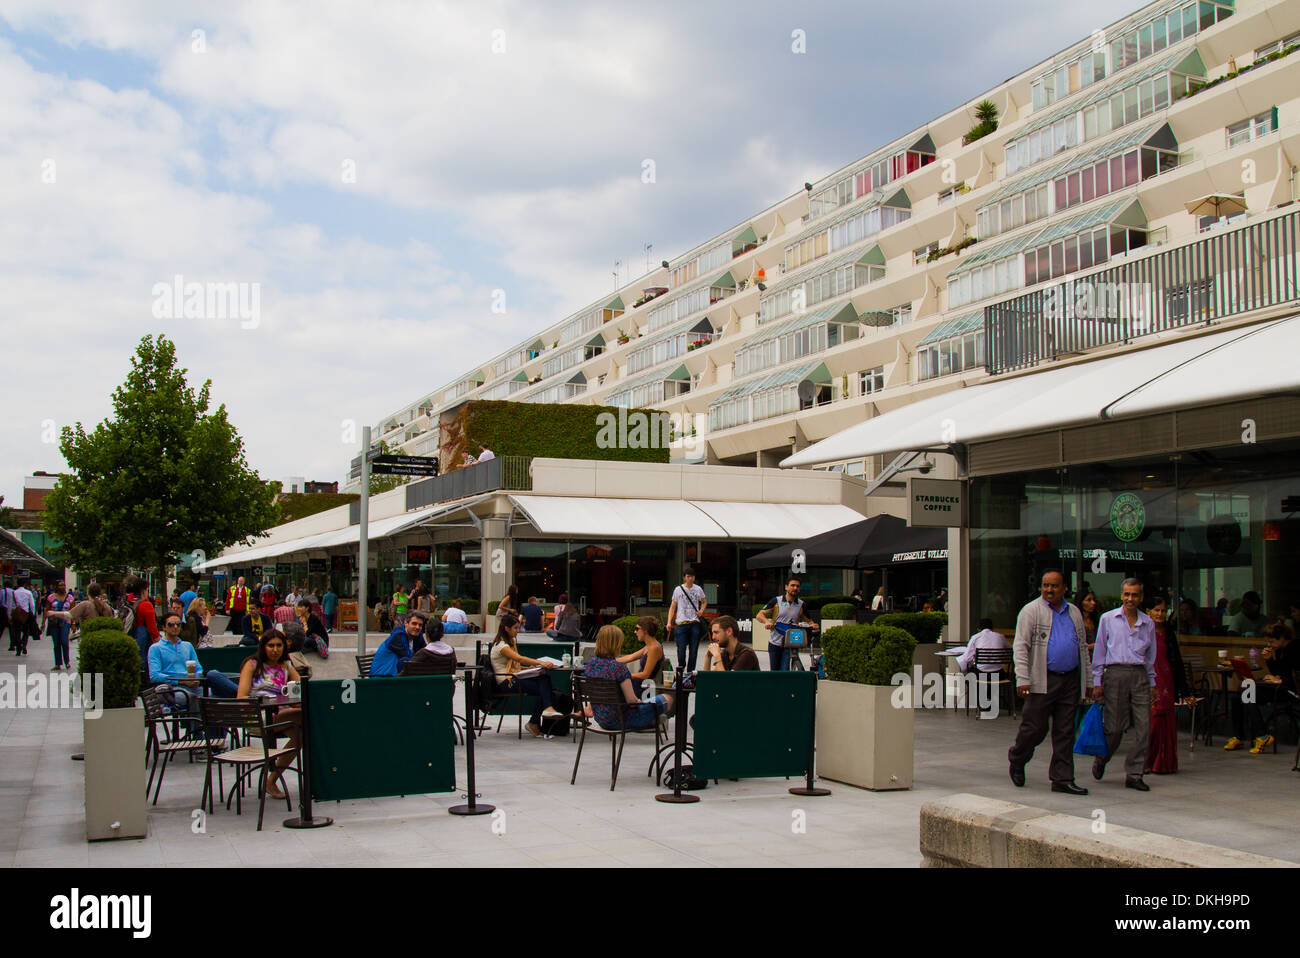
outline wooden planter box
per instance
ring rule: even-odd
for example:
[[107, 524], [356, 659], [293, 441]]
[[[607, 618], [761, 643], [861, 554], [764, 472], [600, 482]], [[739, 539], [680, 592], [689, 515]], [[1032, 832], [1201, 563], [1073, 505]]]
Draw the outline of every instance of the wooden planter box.
[[911, 789], [913, 781], [913, 752], [914, 714], [912, 708], [894, 708], [891, 699], [897, 689], [892, 686], [875, 686], [824, 680], [818, 683], [816, 758], [817, 776], [872, 790]]

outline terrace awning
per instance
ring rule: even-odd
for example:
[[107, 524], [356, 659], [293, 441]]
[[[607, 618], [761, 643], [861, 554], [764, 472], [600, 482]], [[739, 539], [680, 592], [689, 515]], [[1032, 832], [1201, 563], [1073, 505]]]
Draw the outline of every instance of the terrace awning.
[[751, 557], [746, 564], [749, 570], [790, 567], [793, 550], [802, 550], [808, 567], [863, 569], [916, 561], [942, 561], [947, 559], [947, 529], [910, 527], [905, 520], [891, 515], [880, 515], [836, 528], [818, 535], [802, 538]]

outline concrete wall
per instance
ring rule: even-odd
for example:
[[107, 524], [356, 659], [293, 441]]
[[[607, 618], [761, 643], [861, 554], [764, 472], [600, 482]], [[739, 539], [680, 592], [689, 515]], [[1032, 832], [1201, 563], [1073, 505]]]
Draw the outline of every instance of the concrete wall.
[[924, 867], [1273, 867], [1300, 867], [1294, 863], [1106, 823], [1102, 832], [1096, 830], [1100, 822], [1092, 818], [1055, 813], [1048, 810], [967, 794], [959, 794], [923, 805], [920, 815], [920, 846]]

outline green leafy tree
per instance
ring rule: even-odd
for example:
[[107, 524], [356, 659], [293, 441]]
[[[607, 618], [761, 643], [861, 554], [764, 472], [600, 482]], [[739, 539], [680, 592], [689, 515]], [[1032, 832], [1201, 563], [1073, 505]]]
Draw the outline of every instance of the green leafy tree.
[[60, 559], [75, 568], [155, 568], [161, 582], [179, 554], [200, 550], [208, 556], [262, 533], [279, 521], [279, 508], [274, 503], [275, 489], [246, 465], [243, 443], [222, 405], [209, 412], [211, 380], [196, 391], [188, 387], [185, 369], [177, 367], [175, 344], [162, 335], [143, 337], [132, 359], [129, 375], [113, 394], [113, 415], [87, 434], [81, 423], [62, 429], [60, 449], [72, 472], [59, 480], [47, 499], [46, 531], [61, 542]]
[[15, 521], [13, 508], [2, 505], [4, 501], [4, 496], [0, 494], [0, 527], [5, 529], [13, 527]]
[[[392, 490], [410, 481], [410, 477], [393, 475], [377, 475], [371, 471], [369, 479], [369, 491], [371, 496]], [[379, 454], [384, 455], [397, 454], [397, 451], [390, 447], [386, 441], [380, 440], [379, 444], [380, 450]]]

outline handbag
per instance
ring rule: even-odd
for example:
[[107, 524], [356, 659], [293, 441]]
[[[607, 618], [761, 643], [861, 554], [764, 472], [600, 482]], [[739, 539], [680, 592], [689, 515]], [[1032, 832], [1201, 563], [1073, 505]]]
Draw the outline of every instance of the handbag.
[[1103, 723], [1102, 704], [1098, 702], [1094, 702], [1086, 713], [1080, 726], [1073, 751], [1077, 754], [1105, 757], [1107, 752]]

